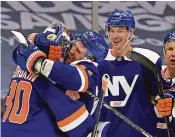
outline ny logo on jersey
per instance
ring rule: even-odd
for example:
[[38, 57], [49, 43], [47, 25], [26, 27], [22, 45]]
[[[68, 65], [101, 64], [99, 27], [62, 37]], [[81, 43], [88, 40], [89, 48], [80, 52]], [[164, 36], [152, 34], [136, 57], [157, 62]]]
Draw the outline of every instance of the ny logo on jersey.
[[126, 94], [126, 96], [124, 100], [122, 101], [110, 101], [110, 105], [113, 107], [121, 107], [125, 106], [132, 92], [134, 87], [139, 75], [137, 75], [139, 74], [135, 75], [132, 81], [131, 85], [129, 85], [125, 77], [123, 76], [113, 76], [112, 79], [112, 83], [109, 79], [108, 84], [108, 89], [106, 93], [105, 91], [105, 96], [108, 96], [109, 95], [108, 92], [111, 92], [112, 96], [119, 96], [119, 91], [121, 91], [121, 89], [119, 89], [119, 83], [123, 89], [123, 90]]

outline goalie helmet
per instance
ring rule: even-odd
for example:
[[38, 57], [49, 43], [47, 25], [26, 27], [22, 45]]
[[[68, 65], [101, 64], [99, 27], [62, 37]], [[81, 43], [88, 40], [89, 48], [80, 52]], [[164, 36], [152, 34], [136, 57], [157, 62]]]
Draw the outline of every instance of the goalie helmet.
[[107, 54], [109, 47], [104, 38], [99, 34], [93, 31], [87, 31], [81, 34], [76, 35], [74, 38], [74, 40], [80, 40], [83, 44], [88, 50], [87, 58], [91, 58], [92, 56], [96, 58], [94, 59], [98, 62], [104, 59], [104, 58]]
[[175, 31], [170, 31], [172, 32], [168, 32], [165, 37], [163, 43], [166, 44], [168, 40], [175, 40]]
[[[62, 56], [63, 58], [67, 57], [68, 54], [70, 50], [71, 46], [71, 41], [72, 37], [71, 34], [63, 24], [59, 22], [53, 22], [52, 24], [47, 27], [44, 31], [44, 32], [39, 33], [35, 35], [34, 40], [34, 44], [42, 51], [47, 54], [48, 56], [49, 52], [50, 45], [56, 46], [60, 46], [62, 49]], [[30, 34], [29, 37], [30, 40], [30, 36], [34, 34]]]
[[61, 41], [65, 40], [70, 41], [72, 40], [72, 36], [70, 32], [65, 26], [65, 25], [60, 22], [55, 22], [57, 21], [54, 22], [50, 24], [52, 25], [50, 25], [45, 29], [43, 33], [52, 33], [56, 35], [56, 37], [55, 41]]
[[116, 11], [112, 12], [108, 19], [105, 27], [106, 31], [106, 34], [108, 34], [109, 28], [109, 26], [124, 26], [128, 27], [128, 31], [130, 31], [131, 28], [135, 28], [135, 21], [133, 16], [131, 12], [132, 11], [126, 10], [114, 10]]

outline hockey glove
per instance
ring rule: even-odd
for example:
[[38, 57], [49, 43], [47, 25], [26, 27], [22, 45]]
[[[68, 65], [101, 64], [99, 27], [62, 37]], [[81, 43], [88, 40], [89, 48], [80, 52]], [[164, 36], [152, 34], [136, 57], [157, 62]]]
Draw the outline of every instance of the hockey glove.
[[64, 55], [62, 53], [62, 48], [64, 51], [64, 47], [65, 47], [70, 43], [71, 35], [69, 31], [68, 31], [64, 25], [59, 22], [54, 22], [49, 26], [47, 27], [43, 33], [38, 33], [40, 34], [34, 33], [33, 33], [28, 36], [28, 40], [37, 46], [42, 51], [49, 57], [47, 58], [55, 61], [60, 59], [62, 55], [63, 57]]
[[54, 33], [50, 32], [45, 32], [47, 33], [33, 33], [29, 35], [27, 39], [32, 43], [36, 45], [39, 49], [45, 53], [46, 53], [46, 54], [49, 60], [50, 59], [56, 61], [60, 59], [62, 54], [62, 48], [58, 45], [60, 45], [62, 41], [62, 37], [61, 36], [58, 40], [58, 38]]
[[28, 72], [35, 74], [33, 73], [37, 74], [41, 71], [39, 70], [37, 70], [37, 73], [34, 69], [35, 64], [38, 60], [42, 59], [43, 61], [46, 57], [46, 54], [43, 52], [39, 50], [39, 48], [29, 42], [28, 43], [28, 47], [24, 47], [24, 45], [23, 44], [19, 44], [17, 48], [14, 50], [13, 54], [13, 58], [14, 62], [20, 66], [20, 68], [24, 70], [25, 71], [30, 71]]
[[161, 99], [158, 95], [156, 98], [156, 104], [157, 110], [161, 116], [171, 116], [172, 115], [172, 111], [173, 107], [175, 107], [173, 95], [172, 97], [170, 93], [171, 93], [170, 91], [169, 93], [165, 93], [165, 98], [163, 98]]

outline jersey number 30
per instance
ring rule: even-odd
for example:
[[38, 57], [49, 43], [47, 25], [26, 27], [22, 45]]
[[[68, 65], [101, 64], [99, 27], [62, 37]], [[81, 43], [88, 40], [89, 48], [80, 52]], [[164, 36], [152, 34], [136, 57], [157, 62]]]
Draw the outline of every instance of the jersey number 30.
[[[26, 121], [27, 116], [29, 111], [29, 100], [32, 89], [30, 82], [22, 81], [21, 80], [18, 84], [16, 80], [13, 80], [11, 83], [10, 88], [11, 92], [10, 90], [9, 96], [7, 96], [6, 101], [6, 110], [3, 117], [3, 122], [5, 122], [7, 118], [8, 118], [10, 122], [15, 123], [21, 124]], [[22, 101], [20, 101], [20, 96], [22, 93]], [[13, 102], [12, 100], [14, 100], [14, 104]], [[20, 106], [20, 102], [22, 103]]]

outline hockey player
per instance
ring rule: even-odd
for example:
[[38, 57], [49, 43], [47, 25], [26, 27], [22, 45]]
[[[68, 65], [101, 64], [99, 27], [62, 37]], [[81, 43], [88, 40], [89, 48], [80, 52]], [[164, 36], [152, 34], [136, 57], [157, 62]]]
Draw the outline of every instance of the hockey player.
[[[85, 103], [88, 107], [88, 111], [90, 112], [92, 108], [92, 101], [85, 102], [88, 100], [87, 96], [82, 95], [82, 97], [80, 92], [85, 92], [89, 90], [95, 93], [95, 91], [98, 81], [98, 72], [96, 66], [89, 60], [85, 60], [74, 62], [74, 64], [69, 65], [69, 64], [61, 62], [62, 61], [55, 62], [46, 58], [45, 56], [41, 56], [40, 54], [34, 54], [41, 51], [35, 47], [30, 47], [26, 49], [25, 50], [22, 46], [17, 49], [17, 51], [15, 56], [17, 62], [23, 70], [26, 70], [32, 73], [37, 69], [37, 71], [58, 84], [60, 89], [67, 94], [72, 97], [72, 99], [81, 101]], [[91, 37], [82, 37], [82, 40], [83, 44], [75, 44], [77, 45], [73, 46], [70, 52], [71, 60], [78, 60], [82, 59], [86, 56], [89, 51], [91, 52], [91, 55], [95, 56], [97, 60], [101, 60], [103, 56], [107, 49], [107, 45], [102, 46], [98, 38], [103, 38], [99, 35], [95, 35], [96, 40], [94, 45], [93, 43], [94, 38], [88, 39]], [[40, 34], [36, 36], [35, 41], [38, 37], [42, 41], [38, 41], [42, 46], [43, 39], [45, 38], [44, 42], [45, 41], [47, 36], [43, 37], [46, 34]], [[95, 52], [101, 50], [100, 55], [99, 53], [95, 54]], [[70, 81], [69, 77], [71, 76], [74, 80]], [[95, 32], [85, 32], [88, 33], [95, 34]], [[51, 47], [49, 52], [47, 50], [47, 54], [51, 52]], [[87, 40], [91, 42], [87, 44]], [[86, 48], [82, 45], [85, 44]], [[59, 44], [55, 44], [56, 47]], [[93, 47], [93, 46], [97, 46], [98, 47]], [[72, 90], [74, 91], [76, 92], [72, 92]], [[86, 103], [90, 103], [90, 105], [88, 104]], [[42, 49], [42, 47], [39, 48]], [[93, 45], [88, 45], [91, 44]], [[50, 46], [49, 44], [48, 47]], [[69, 61], [70, 63], [70, 58]], [[81, 135], [76, 135], [79, 136]]]
[[[137, 62], [129, 59], [125, 56], [128, 51], [134, 51], [139, 53], [143, 55], [152, 61], [161, 71], [161, 60], [159, 55], [151, 50], [139, 48], [131, 48], [130, 42], [134, 36], [135, 27], [135, 23], [134, 18], [132, 14], [129, 10], [116, 10], [112, 12], [107, 21], [106, 28], [106, 32], [110, 41], [112, 49], [110, 49], [104, 61], [100, 62], [98, 66], [99, 71], [101, 78], [104, 74], [108, 74], [110, 77], [110, 81], [108, 85], [108, 92], [105, 92], [105, 100], [111, 107], [115, 108], [126, 116], [142, 128], [153, 136], [156, 136], [156, 131], [157, 117], [154, 111], [154, 106], [151, 101], [158, 93], [157, 83], [155, 78], [152, 72]], [[115, 137], [119, 136], [126, 137], [142, 137], [144, 136], [126, 123], [120, 119], [115, 117], [115, 115], [108, 111], [102, 109], [100, 121], [109, 121], [111, 122], [107, 135], [109, 137]]]
[[[172, 125], [171, 124], [175, 137], [175, 102], [174, 104], [175, 96], [175, 92], [173, 91], [165, 91], [165, 97], [166, 98], [162, 99], [159, 98], [156, 105], [159, 116], [159, 123], [157, 124], [161, 125], [159, 127], [159, 133], [158, 137], [166, 137], [166, 125], [163, 118], [160, 117], [165, 116], [169, 116], [173, 115], [170, 118]], [[165, 61], [167, 65], [167, 67], [164, 67], [162, 70], [162, 72], [163, 78], [168, 80], [172, 82], [173, 87], [175, 88], [175, 31], [174, 31], [167, 33], [164, 39], [164, 42], [165, 46], [163, 50], [164, 50], [164, 55]]]
[[[52, 61], [58, 59], [57, 57], [59, 53], [57, 51], [58, 46], [55, 46], [51, 45], [50, 49], [46, 49], [50, 51], [45, 51], [46, 47], [50, 47], [48, 45], [48, 40], [42, 40], [48, 36], [43, 36], [43, 33], [38, 35], [34, 38], [35, 43], [40, 49], [46, 53], [49, 53], [48, 58], [49, 56], [51, 57], [50, 53], [58, 54], [56, 55], [52, 55], [52, 59], [38, 59], [35, 64], [35, 70], [63, 87], [64, 91], [67, 95], [71, 96], [72, 99], [82, 101], [84, 102], [89, 112], [91, 112], [94, 102], [94, 100], [88, 95], [83, 93], [87, 91], [87, 90], [92, 92], [95, 94], [96, 89], [98, 84], [98, 71], [96, 67], [97, 63], [91, 61], [90, 59], [94, 59], [98, 62], [102, 60], [106, 55], [108, 50], [108, 46], [102, 36], [95, 32], [91, 31], [87, 31], [82, 34], [79, 34], [75, 36], [72, 42], [72, 45], [68, 57], [64, 63], [60, 61], [56, 62]], [[70, 75], [74, 78], [74, 81], [69, 81], [71, 80], [67, 79]], [[32, 68], [27, 68], [33, 72]], [[64, 87], [65, 87], [70, 90], [65, 90]], [[53, 48], [56, 48], [56, 51], [53, 50]], [[57, 29], [55, 28], [55, 29], [57, 33]], [[44, 49], [43, 50], [43, 45], [44, 45]], [[42, 43], [46, 43], [46, 44], [42, 44]], [[53, 44], [56, 45], [58, 44]], [[59, 74], [58, 72], [59, 69]]]
[[[61, 88], [57, 87], [53, 83], [43, 76], [34, 75], [34, 74], [17, 66], [17, 67], [12, 77], [10, 86], [10, 90], [8, 95], [6, 99], [6, 110], [3, 117], [2, 122], [2, 137], [23, 137], [21, 136], [29, 137], [64, 137], [68, 136], [73, 137], [83, 137], [88, 135], [92, 131], [94, 123], [93, 119], [90, 115], [85, 106], [82, 102], [73, 100], [68, 96], [64, 93], [63, 93]], [[28, 44], [29, 46], [28, 51], [28, 55], [33, 49], [42, 57], [46, 57], [45, 53], [41, 52], [37, 47], [29, 43]], [[24, 57], [19, 57], [15, 58], [14, 57], [14, 61], [24, 61]], [[14, 52], [15, 55], [19, 48], [23, 48], [24, 44], [20, 44]], [[63, 134], [64, 131], [67, 134]], [[33, 56], [34, 58], [37, 56]]]

